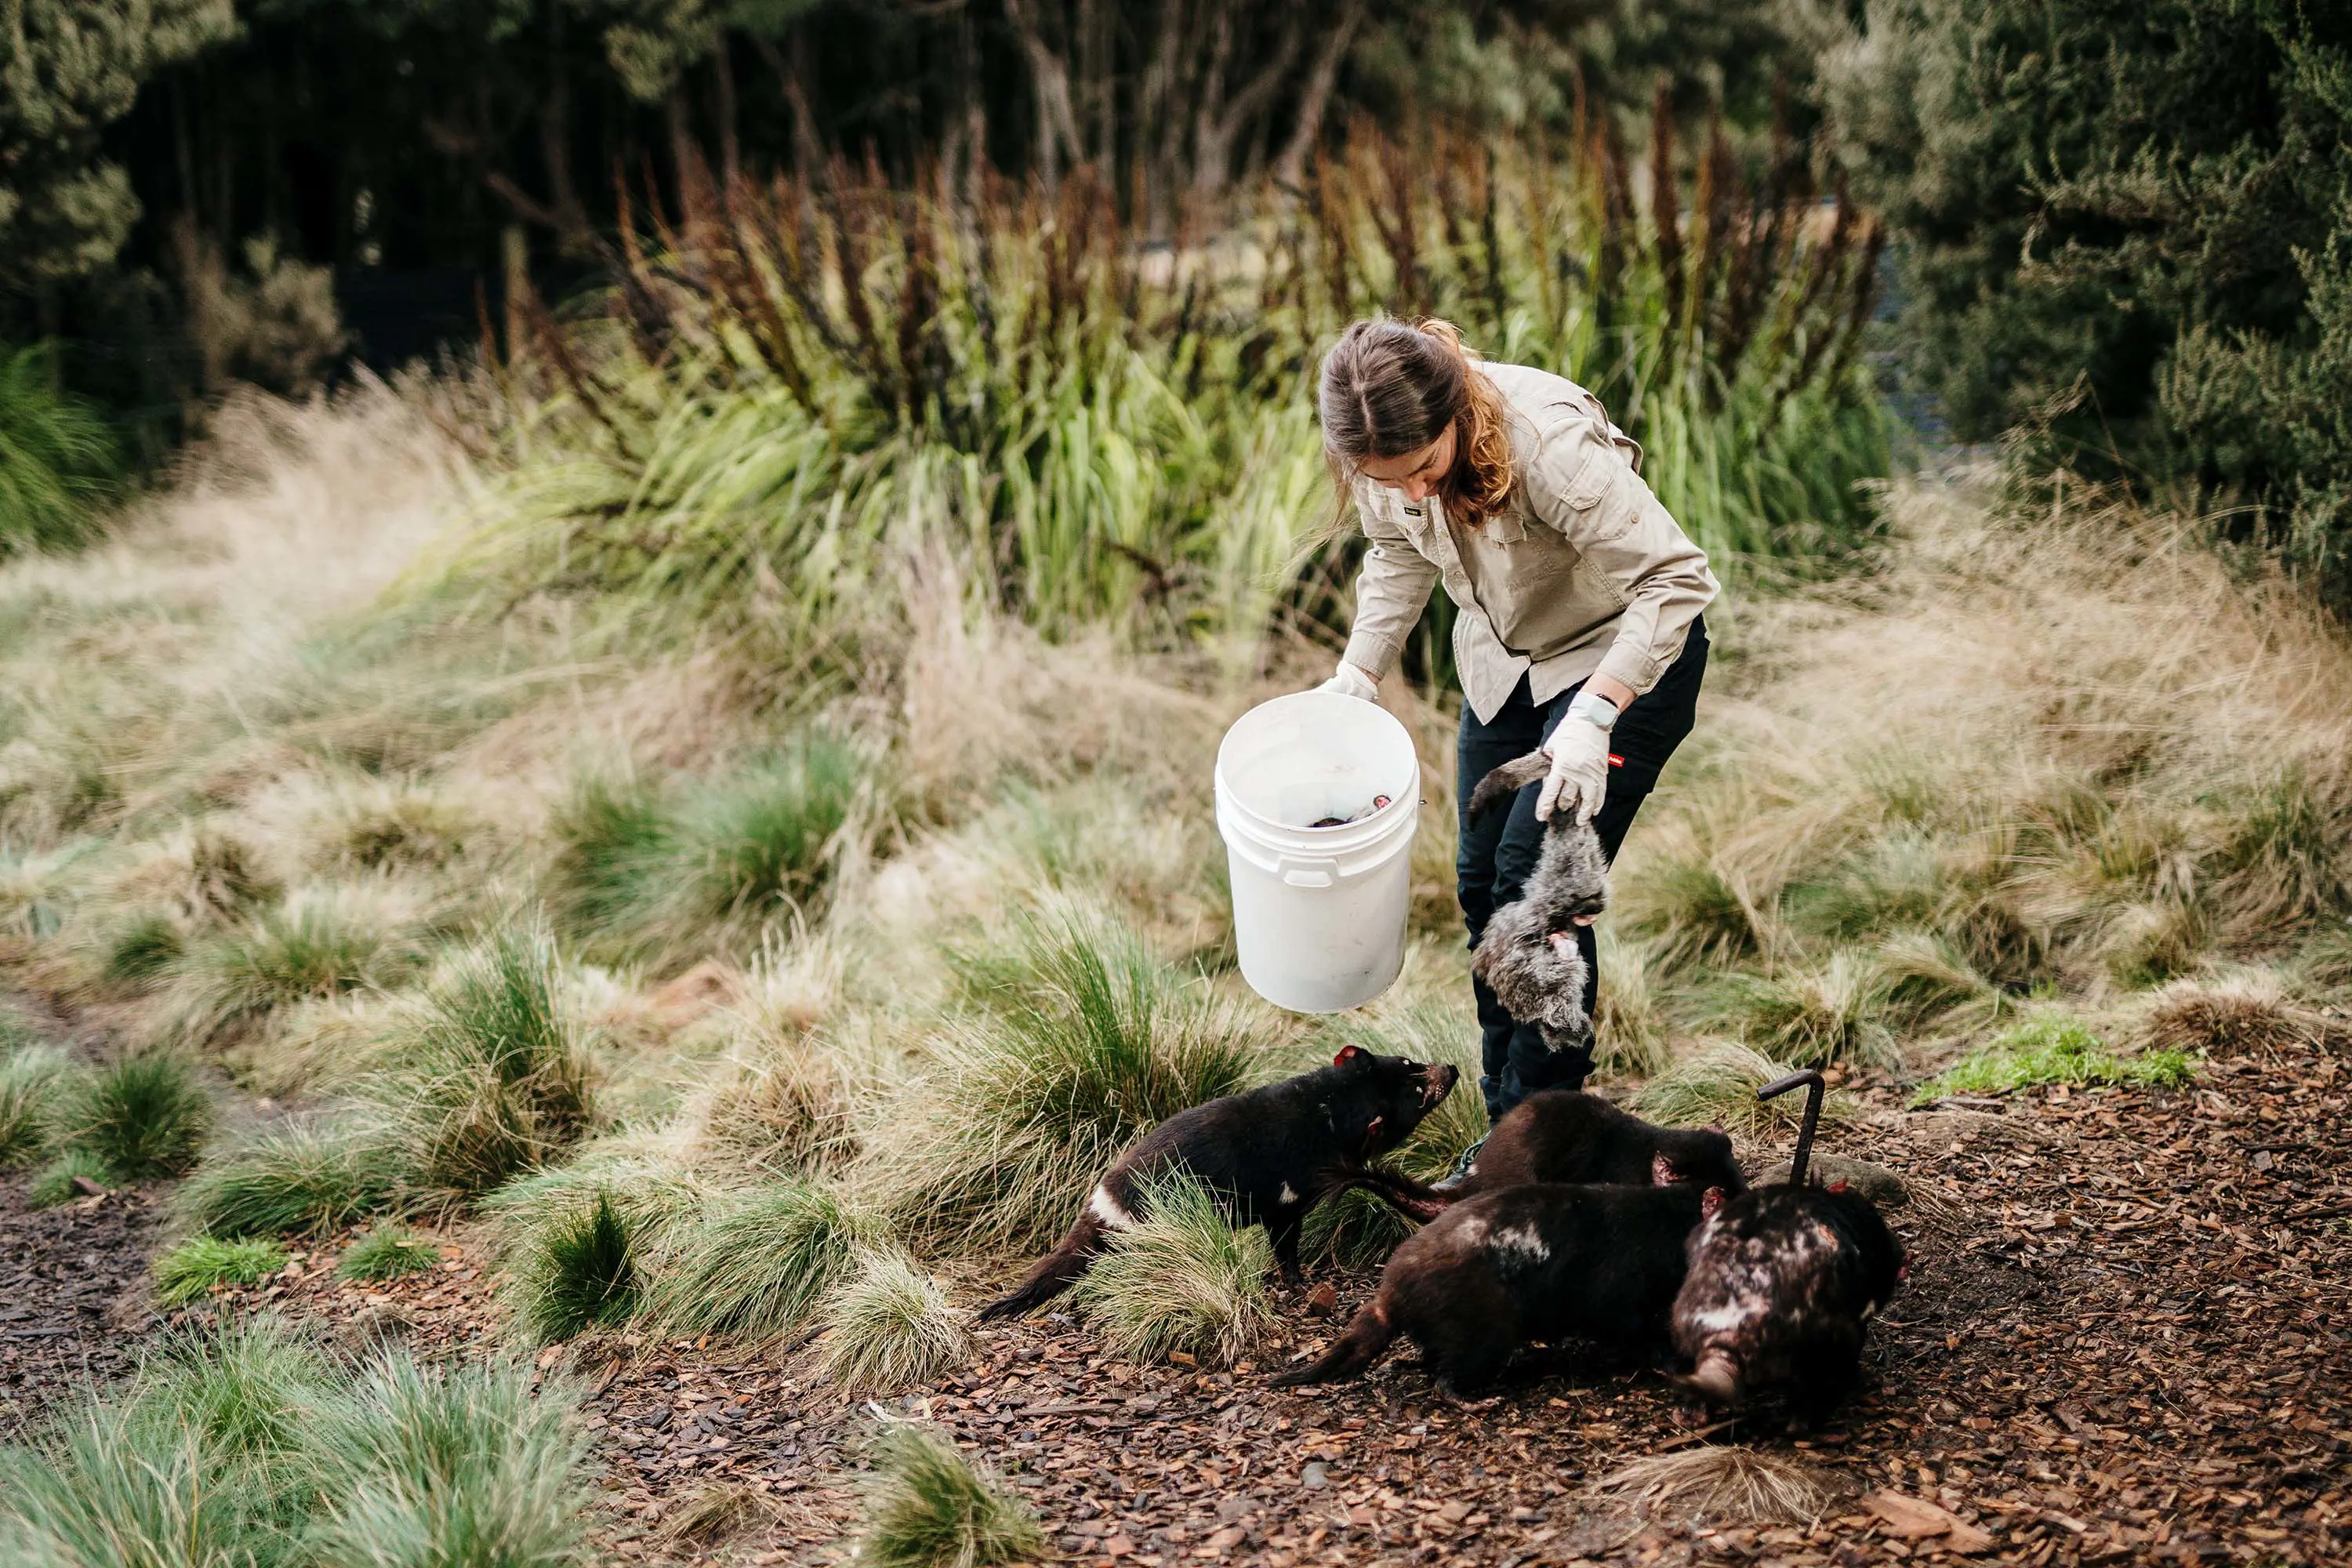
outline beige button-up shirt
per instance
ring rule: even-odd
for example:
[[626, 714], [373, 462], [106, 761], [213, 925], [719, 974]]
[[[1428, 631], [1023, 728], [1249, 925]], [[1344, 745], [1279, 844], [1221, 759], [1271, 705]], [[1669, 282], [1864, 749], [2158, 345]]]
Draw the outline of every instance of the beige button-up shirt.
[[1600, 671], [1645, 693], [1681, 653], [1689, 626], [1719, 590], [1706, 559], [1637, 474], [1641, 448], [1611, 422], [1597, 397], [1570, 381], [1531, 367], [1483, 363], [1476, 367], [1500, 392], [1508, 420], [1516, 479], [1506, 510], [1474, 525], [1449, 519], [1437, 497], [1409, 504], [1397, 490], [1360, 477], [1352, 487], [1363, 531], [1370, 544], [1357, 586], [1355, 622], [1344, 658], [1379, 679], [1391, 670], [1435, 584], [1442, 581], [1458, 610], [1452, 639], [1466, 700], [1482, 721], [1491, 721], [1525, 673], [1538, 704]]

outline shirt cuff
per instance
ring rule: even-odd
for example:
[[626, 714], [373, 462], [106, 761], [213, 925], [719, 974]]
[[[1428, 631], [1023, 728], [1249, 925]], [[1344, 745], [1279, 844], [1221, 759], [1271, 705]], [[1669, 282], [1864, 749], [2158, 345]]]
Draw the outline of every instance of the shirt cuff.
[[1611, 648], [1593, 673], [1622, 682], [1636, 697], [1648, 693], [1663, 675], [1664, 665], [1660, 659], [1627, 647], [1621, 641]]
[[1359, 627], [1352, 632], [1342, 654], [1342, 661], [1359, 668], [1378, 679], [1386, 679], [1399, 659], [1402, 650], [1402, 639], [1382, 636]]

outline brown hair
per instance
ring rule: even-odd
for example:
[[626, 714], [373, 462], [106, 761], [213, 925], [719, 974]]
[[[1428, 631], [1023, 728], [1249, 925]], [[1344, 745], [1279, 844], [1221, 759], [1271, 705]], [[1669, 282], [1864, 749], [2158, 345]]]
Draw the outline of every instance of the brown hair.
[[1363, 461], [1405, 456], [1433, 443], [1451, 425], [1458, 434], [1454, 461], [1436, 489], [1448, 511], [1472, 523], [1504, 509], [1513, 482], [1511, 453], [1501, 397], [1490, 381], [1476, 370], [1456, 328], [1443, 320], [1425, 318], [1412, 324], [1383, 319], [1359, 321], [1347, 329], [1323, 360], [1318, 400], [1326, 452], [1342, 508]]

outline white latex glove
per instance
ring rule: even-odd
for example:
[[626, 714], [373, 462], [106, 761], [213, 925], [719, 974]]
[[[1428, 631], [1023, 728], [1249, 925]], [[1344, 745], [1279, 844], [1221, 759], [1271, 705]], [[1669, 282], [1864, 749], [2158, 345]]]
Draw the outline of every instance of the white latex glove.
[[1610, 731], [1599, 720], [1613, 725], [1616, 710], [1601, 698], [1581, 692], [1542, 748], [1552, 763], [1538, 800], [1538, 821], [1548, 821], [1554, 809], [1567, 811], [1576, 825], [1588, 824], [1602, 805], [1607, 792]]
[[1343, 661], [1338, 665], [1334, 675], [1316, 689], [1335, 692], [1369, 702], [1376, 702], [1378, 699], [1378, 684], [1372, 678], [1358, 668]]

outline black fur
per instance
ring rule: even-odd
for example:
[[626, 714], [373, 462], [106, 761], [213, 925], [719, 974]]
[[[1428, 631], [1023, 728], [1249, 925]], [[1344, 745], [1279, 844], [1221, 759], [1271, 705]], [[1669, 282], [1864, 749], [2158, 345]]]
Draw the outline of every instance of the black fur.
[[[1606, 908], [1608, 863], [1593, 829], [1557, 814], [1550, 821], [1537, 866], [1516, 900], [1496, 910], [1487, 922], [1473, 959], [1473, 971], [1486, 983], [1514, 1018], [1538, 1026], [1550, 1050], [1591, 1049], [1594, 1032], [1582, 1003], [1589, 970], [1572, 935], [1577, 925], [1589, 925]], [[1549, 761], [1538, 751], [1494, 769], [1474, 789], [1469, 810], [1475, 820], [1547, 773]]]
[[1636, 1346], [1663, 1345], [1668, 1334], [1669, 1312], [1685, 1268], [1685, 1239], [1723, 1194], [1694, 1187], [1532, 1184], [1496, 1192], [1456, 1205], [1397, 1247], [1375, 1295], [1319, 1361], [1271, 1380], [1281, 1386], [1359, 1376], [1400, 1333], [1418, 1342], [1444, 1387], [1458, 1395], [1491, 1382], [1522, 1344], [1574, 1337]]
[[1775, 1184], [1757, 1189], [1727, 1204], [1689, 1237], [1687, 1274], [1672, 1309], [1675, 1350], [1691, 1370], [1688, 1384], [1711, 1399], [1733, 1405], [1765, 1388], [1784, 1387], [1801, 1407], [1823, 1413], [1843, 1397], [1855, 1382], [1868, 1319], [1891, 1298], [1906, 1269], [1903, 1248], [1869, 1200], [1842, 1188]]
[[1084, 1274], [1119, 1215], [1130, 1221], [1144, 1218], [1146, 1178], [1169, 1170], [1187, 1171], [1221, 1197], [1235, 1224], [1264, 1223], [1286, 1277], [1297, 1278], [1299, 1234], [1306, 1215], [1324, 1196], [1358, 1185], [1401, 1203], [1410, 1184], [1371, 1167], [1370, 1162], [1399, 1146], [1455, 1085], [1456, 1068], [1373, 1054], [1350, 1046], [1328, 1066], [1283, 1082], [1208, 1102], [1166, 1120], [1122, 1154], [1099, 1182], [1066, 1237], [1033, 1268], [1018, 1289], [982, 1310], [982, 1320], [1024, 1313], [1054, 1297]]
[[1748, 1188], [1728, 1137], [1721, 1129], [1670, 1129], [1649, 1124], [1597, 1096], [1576, 1090], [1546, 1090], [1529, 1096], [1495, 1124], [1465, 1181], [1446, 1195], [1457, 1200], [1524, 1184], [1683, 1184], [1718, 1188], [1735, 1195]]

